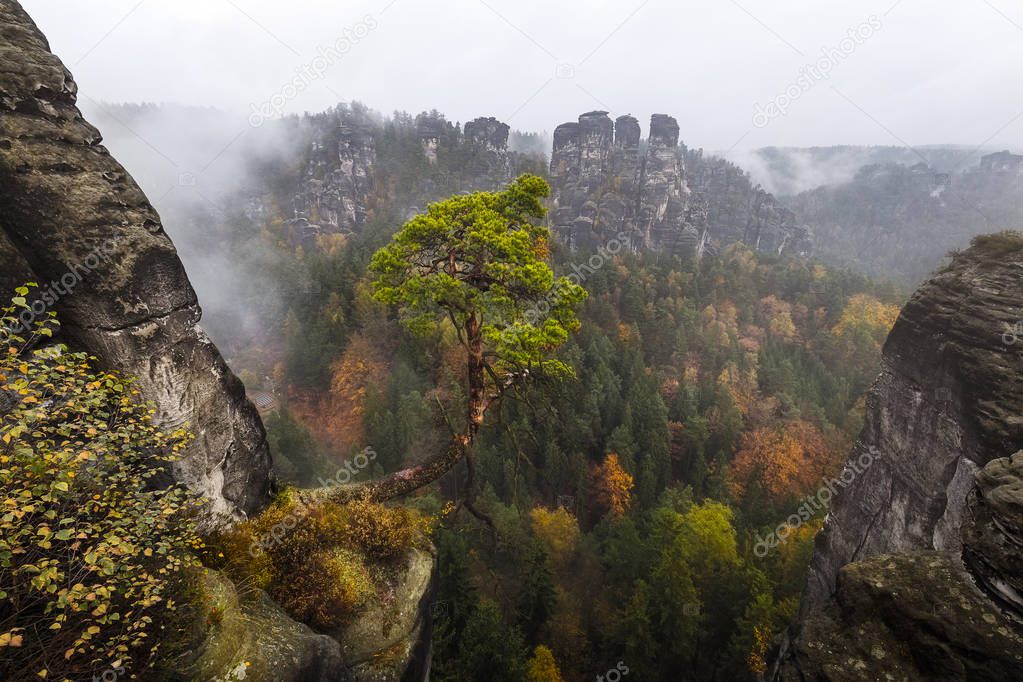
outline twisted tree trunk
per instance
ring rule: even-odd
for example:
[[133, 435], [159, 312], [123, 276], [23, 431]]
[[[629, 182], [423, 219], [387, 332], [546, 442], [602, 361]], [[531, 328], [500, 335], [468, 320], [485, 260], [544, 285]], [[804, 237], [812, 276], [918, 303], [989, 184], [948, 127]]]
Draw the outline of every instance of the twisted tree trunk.
[[475, 314], [470, 314], [466, 324], [467, 372], [468, 397], [465, 430], [453, 435], [447, 448], [423, 462], [369, 482], [318, 488], [301, 491], [300, 496], [303, 502], [310, 504], [326, 500], [343, 503], [356, 499], [369, 499], [376, 502], [381, 502], [408, 494], [440, 478], [467, 456], [483, 423], [486, 411], [492, 402], [486, 394], [486, 374], [481, 323]]

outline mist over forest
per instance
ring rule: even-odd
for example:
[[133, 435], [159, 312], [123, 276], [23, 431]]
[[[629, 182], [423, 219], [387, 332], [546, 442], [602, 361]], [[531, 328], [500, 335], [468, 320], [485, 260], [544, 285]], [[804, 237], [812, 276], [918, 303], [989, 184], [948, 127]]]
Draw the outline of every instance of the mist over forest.
[[1023, 59], [1018, 12], [1004, 2], [764, 3], [433, 3], [97, 0], [87, 6], [0, 0], [0, 479], [0, 680], [499, 682], [1023, 680], [1023, 573], [1016, 548], [1023, 537], [1023, 371], [1023, 104], [1011, 83]]

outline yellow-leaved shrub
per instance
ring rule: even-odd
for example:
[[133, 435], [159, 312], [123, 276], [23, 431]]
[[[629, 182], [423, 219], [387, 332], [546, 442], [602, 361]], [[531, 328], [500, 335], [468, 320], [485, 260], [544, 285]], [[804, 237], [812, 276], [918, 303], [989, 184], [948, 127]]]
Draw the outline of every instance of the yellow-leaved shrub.
[[236, 580], [265, 590], [293, 617], [321, 630], [340, 627], [377, 592], [385, 573], [414, 547], [424, 549], [428, 547], [433, 520], [414, 510], [358, 500], [343, 504], [327, 501], [306, 505], [292, 490], [285, 490], [261, 515], [242, 522], [209, 544], [220, 548], [211, 559], [215, 566], [218, 562]]
[[152, 413], [130, 381], [113, 373], [95, 369], [95, 359], [56, 345], [43, 345], [59, 325], [52, 313], [23, 327], [18, 318], [30, 319], [27, 287], [19, 287], [10, 305], [0, 308], [0, 679], [89, 679], [110, 670], [138, 672], [157, 659], [160, 647], [154, 633], [173, 615], [200, 542], [194, 524], [198, 502], [179, 486], [169, 484], [168, 464], [189, 440], [184, 432], [164, 433], [151, 423]]

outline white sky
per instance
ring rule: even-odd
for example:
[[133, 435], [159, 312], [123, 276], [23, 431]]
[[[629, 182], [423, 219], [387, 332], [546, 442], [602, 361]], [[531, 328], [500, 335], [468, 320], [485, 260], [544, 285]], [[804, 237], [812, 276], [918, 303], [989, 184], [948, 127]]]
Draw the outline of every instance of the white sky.
[[[1023, 148], [1023, 2], [1015, 0], [629, 0], [141, 0], [22, 0], [89, 98], [108, 102], [166, 101], [248, 112], [251, 105], [265, 101], [314, 59], [318, 47], [329, 45], [364, 21], [375, 26], [318, 80], [288, 103], [285, 112], [319, 111], [338, 101], [359, 100], [380, 111], [438, 109], [453, 121], [491, 114], [520, 129], [546, 131], [593, 108], [637, 115], [645, 133], [651, 112], [675, 115], [688, 145], [723, 150], [779, 145], [885, 144], [947, 144]], [[830, 80], [816, 82], [781, 115], [760, 129], [752, 124], [755, 103], [765, 104], [797, 80], [801, 67], [819, 60], [823, 46], [839, 47], [848, 30], [862, 24], [876, 14], [882, 27], [834, 66]]]

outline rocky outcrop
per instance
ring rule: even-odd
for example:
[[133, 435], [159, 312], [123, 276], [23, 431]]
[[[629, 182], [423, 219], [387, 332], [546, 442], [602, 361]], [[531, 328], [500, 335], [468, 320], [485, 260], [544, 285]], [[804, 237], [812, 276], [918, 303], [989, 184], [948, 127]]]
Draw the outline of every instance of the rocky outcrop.
[[507, 158], [507, 151], [510, 126], [492, 117], [480, 117], [464, 124], [464, 132], [466, 141], [477, 146], [487, 152], [494, 155], [495, 160], [502, 160]]
[[463, 139], [470, 158], [474, 166], [473, 172], [479, 179], [479, 183], [496, 189], [509, 181], [512, 177], [511, 160], [508, 150], [510, 126], [492, 117], [481, 117], [465, 123]]
[[1023, 679], [1023, 630], [981, 592], [953, 554], [935, 552], [921, 552], [908, 554], [880, 555], [847, 566], [840, 572], [836, 600], [803, 618], [799, 637], [775, 677], [786, 682], [822, 681], [837, 682], [861, 682], [865, 680], [971, 682], [1003, 682]]
[[360, 232], [368, 217], [368, 202], [373, 186], [373, 173], [376, 157], [373, 122], [360, 110], [344, 110], [331, 133], [311, 142], [301, 183], [294, 200], [295, 212], [289, 223], [292, 241], [309, 247], [318, 234], [350, 234]]
[[[83, 119], [76, 105], [76, 84], [26, 13], [14, 0], [0, 0], [0, 282], [7, 290], [31, 280], [40, 284], [31, 303], [35, 315], [46, 315], [51, 307], [60, 314], [62, 341], [97, 356], [103, 364], [135, 377], [144, 395], [156, 404], [158, 422], [165, 428], [187, 427], [197, 438], [175, 465], [175, 477], [207, 498], [213, 522], [258, 512], [269, 498], [272, 467], [262, 424], [242, 386], [198, 325], [202, 313], [179, 258], [157, 214], [134, 181], [101, 144], [100, 133]], [[211, 570], [183, 608], [200, 608], [198, 633], [166, 679], [391, 682], [428, 679], [430, 628], [428, 609], [435, 558], [413, 549], [405, 562], [391, 568], [383, 594], [339, 632], [320, 634], [291, 618], [261, 590], [239, 589], [224, 576]], [[331, 168], [347, 191], [357, 192], [367, 176], [354, 168], [371, 165], [371, 154], [351, 130], [340, 129], [339, 166]], [[347, 219], [339, 210], [337, 224]]]
[[643, 145], [638, 121], [633, 116], [620, 116], [613, 124], [605, 111], [593, 111], [580, 116], [578, 122], [561, 124], [555, 131], [550, 169], [554, 195], [551, 223], [569, 245], [576, 248], [595, 248], [624, 233], [633, 246], [684, 255], [740, 240], [762, 250], [787, 254], [808, 255], [810, 247], [808, 231], [796, 223], [795, 215], [778, 204], [771, 195], [756, 187], [740, 169], [718, 159], [705, 160], [700, 152], [690, 154], [679, 142], [679, 126], [674, 118], [661, 114], [652, 115], [648, 139]]
[[967, 515], [969, 519], [963, 530], [963, 554], [965, 562], [977, 582], [993, 599], [1023, 622], [1023, 450], [1010, 457], [992, 461], [978, 474], [976, 489], [971, 499]]
[[234, 583], [218, 571], [209, 570], [201, 577], [200, 588], [203, 598], [195, 620], [201, 626], [184, 652], [173, 661], [174, 669], [159, 672], [154, 676], [167, 682], [202, 680], [225, 682], [237, 680], [277, 680], [281, 682], [325, 682], [342, 679], [345, 669], [339, 643], [327, 635], [317, 633], [308, 627], [293, 620], [261, 590], [238, 591]]
[[580, 115], [578, 122], [562, 124], [555, 130], [551, 172], [554, 195], [553, 224], [569, 245], [576, 248], [594, 248], [624, 233], [633, 244], [645, 248], [670, 248], [684, 226], [685, 187], [683, 166], [677, 153], [678, 127], [674, 119], [663, 115], [654, 115], [645, 153], [641, 150], [641, 133], [638, 121], [630, 115], [621, 116], [612, 124], [607, 112], [597, 111]]
[[355, 619], [332, 635], [339, 644], [346, 666], [353, 680], [360, 682], [399, 682], [403, 679], [414, 680], [427, 679], [431, 652], [432, 616], [430, 609], [432, 585], [435, 564], [433, 555], [413, 549], [389, 587], [386, 596], [374, 602]]
[[655, 113], [651, 119], [650, 130], [640, 184], [639, 205], [639, 221], [644, 230], [643, 238], [644, 244], [655, 245], [671, 250], [685, 225], [685, 212], [688, 189], [685, 183], [683, 162], [678, 150], [679, 126], [673, 117]]
[[255, 512], [266, 502], [271, 484], [271, 463], [262, 425], [242, 386], [198, 325], [201, 312], [179, 258], [156, 213], [136, 183], [102, 145], [100, 133], [84, 120], [76, 105], [77, 84], [59, 59], [50, 52], [47, 41], [16, 1], [0, 0], [0, 257], [4, 265], [0, 278], [4, 292], [28, 280], [40, 283], [32, 308], [41, 315], [52, 309], [59, 313], [66, 341], [95, 355], [106, 365], [136, 377], [145, 396], [156, 404], [158, 423], [167, 428], [186, 426], [197, 437], [175, 466], [178, 478], [210, 499], [210, 511], [216, 515], [233, 516]]
[[[436, 112], [385, 122], [360, 105], [340, 105], [329, 114], [308, 119], [313, 138], [302, 157], [303, 171], [293, 187], [293, 214], [286, 217], [287, 232], [290, 243], [312, 249], [319, 235], [360, 234], [376, 207], [405, 214], [417, 212], [422, 206], [452, 193], [497, 189], [511, 180], [515, 167], [524, 155], [508, 152], [509, 126], [493, 117], [480, 117], [465, 124], [463, 131]], [[247, 210], [245, 214], [258, 218], [267, 215], [266, 204], [273, 203], [268, 196], [257, 211]], [[270, 173], [264, 180], [269, 187], [279, 184], [282, 178]]]
[[877, 462], [838, 495], [817, 545], [803, 609], [825, 601], [833, 590], [839, 567], [877, 553], [921, 549], [959, 551], [967, 496], [974, 487], [974, 475], [990, 461], [1013, 453], [1023, 445], [1023, 375], [1019, 370], [1023, 343], [1004, 335], [1019, 323], [1023, 311], [1023, 238], [993, 235], [977, 238], [976, 243], [919, 289], [905, 306], [884, 347], [880, 374], [868, 395], [864, 429], [849, 459], [855, 459], [872, 450], [881, 454]]
[[[882, 658], [866, 659], [868, 678], [883, 674], [898, 643], [907, 666], [894, 679], [1019, 679], [1023, 576], [1023, 453], [1023, 374], [1020, 370], [1023, 330], [1019, 325], [1023, 309], [1023, 237], [1016, 233], [982, 236], [915, 293], [903, 310], [884, 347], [880, 374], [868, 396], [864, 428], [849, 461], [871, 453], [876, 461], [837, 494], [816, 544], [796, 630], [783, 643], [776, 672], [779, 679], [847, 679], [838, 670], [862, 639], [856, 626], [887, 633]], [[1015, 676], [998, 677], [1015, 665]]]
[[707, 230], [716, 243], [744, 242], [759, 250], [772, 253], [801, 256], [811, 255], [815, 253], [810, 231], [794, 212], [783, 206], [775, 197], [753, 182], [744, 170], [724, 159], [705, 156], [702, 151], [685, 148], [684, 153], [690, 190], [702, 200]]
[[436, 165], [438, 160], [438, 151], [442, 140], [446, 137], [447, 127], [444, 117], [434, 114], [421, 114], [416, 119], [417, 132], [421, 143], [424, 155], [429, 164]]
[[284, 682], [415, 682], [428, 679], [430, 660], [431, 615], [428, 607], [434, 563], [432, 555], [414, 549], [398, 575], [387, 600], [381, 600], [338, 633], [322, 634], [292, 619], [260, 589], [240, 590], [219, 571], [207, 570], [201, 578], [199, 591], [204, 595], [195, 622], [200, 626], [183, 652], [172, 661], [175, 669], [162, 671], [157, 677], [168, 682], [206, 680], [221, 682], [245, 680]]
[[981, 171], [988, 172], [993, 172], [1016, 173], [1023, 172], [1023, 155], [1013, 154], [1007, 150], [990, 154], [983, 157], [980, 161], [979, 167]]

